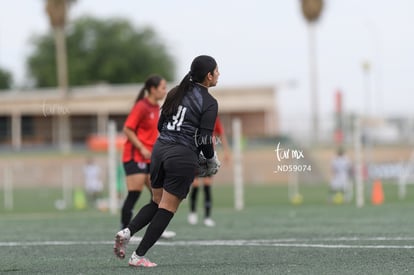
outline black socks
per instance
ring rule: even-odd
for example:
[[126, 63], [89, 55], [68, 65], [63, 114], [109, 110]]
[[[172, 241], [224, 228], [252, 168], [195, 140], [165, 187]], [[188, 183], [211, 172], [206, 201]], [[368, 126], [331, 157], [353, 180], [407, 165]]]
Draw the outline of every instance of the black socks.
[[191, 191], [190, 198], [190, 211], [194, 213], [195, 211], [196, 213], [196, 207], [198, 191], [199, 188], [195, 186], [193, 186]]
[[133, 219], [128, 226], [129, 229], [131, 233], [131, 236], [140, 230], [148, 224], [150, 223], [156, 213], [158, 209], [158, 204], [151, 200], [151, 202], [141, 208], [141, 209]]
[[211, 186], [207, 185], [204, 185], [204, 190], [205, 208], [205, 218], [209, 218], [211, 214], [212, 201], [211, 194]]
[[121, 213], [121, 224], [122, 228], [120, 229], [126, 228], [130, 222], [133, 214], [133, 210], [134, 206], [138, 199], [141, 193], [140, 191], [129, 191], [127, 196], [124, 202]]
[[[211, 187], [210, 185], [205, 185], [203, 186], [204, 190], [204, 199], [205, 213], [205, 217], [208, 218], [210, 217], [211, 213], [212, 204]], [[196, 212], [197, 199], [199, 187], [192, 187], [191, 193], [190, 196], [190, 211], [194, 213], [195, 212]]]
[[148, 227], [142, 240], [136, 250], [136, 254], [139, 256], [144, 256], [148, 250], [152, 247], [162, 234], [167, 227], [174, 215], [174, 213], [160, 207], [156, 212]]

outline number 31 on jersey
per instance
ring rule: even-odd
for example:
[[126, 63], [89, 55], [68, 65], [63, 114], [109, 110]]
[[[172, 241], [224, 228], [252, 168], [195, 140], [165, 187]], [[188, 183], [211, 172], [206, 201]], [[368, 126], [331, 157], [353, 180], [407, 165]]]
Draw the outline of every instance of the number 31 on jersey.
[[176, 131], [180, 131], [180, 128], [184, 120], [185, 114], [187, 110], [187, 108], [182, 106], [183, 105], [179, 105], [177, 112], [172, 118], [173, 120], [169, 122], [168, 121], [167, 128], [169, 130]]

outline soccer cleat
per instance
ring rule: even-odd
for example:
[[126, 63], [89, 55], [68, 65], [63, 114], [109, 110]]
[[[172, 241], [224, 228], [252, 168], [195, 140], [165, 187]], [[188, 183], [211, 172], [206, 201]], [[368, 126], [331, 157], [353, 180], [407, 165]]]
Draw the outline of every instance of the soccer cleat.
[[198, 222], [198, 218], [196, 213], [192, 212], [188, 215], [188, 223], [192, 225], [196, 225]]
[[161, 238], [166, 239], [170, 239], [176, 236], [176, 233], [173, 231], [168, 231], [166, 230], [162, 233]]
[[208, 227], [213, 227], [215, 226], [215, 222], [210, 218], [206, 218], [205, 220], [204, 218], [204, 225]]
[[138, 256], [135, 251], [134, 251], [129, 260], [129, 266], [140, 267], [140, 266], [145, 267], [154, 267], [158, 265], [154, 263], [153, 263], [147, 259], [148, 258]]
[[114, 253], [118, 258], [123, 259], [125, 258], [126, 248], [126, 247], [129, 242], [131, 237], [130, 234], [130, 230], [127, 228], [118, 232], [115, 237], [114, 252]]

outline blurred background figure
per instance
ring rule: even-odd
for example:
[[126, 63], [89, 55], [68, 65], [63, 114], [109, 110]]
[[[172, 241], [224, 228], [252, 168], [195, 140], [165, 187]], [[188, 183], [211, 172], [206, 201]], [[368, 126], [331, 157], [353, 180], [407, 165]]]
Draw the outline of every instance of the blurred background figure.
[[[198, 216], [196, 212], [197, 199], [200, 181], [201, 181], [203, 185], [204, 195], [204, 225], [211, 227], [215, 227], [215, 221], [211, 217], [212, 199], [211, 188], [213, 181], [213, 177], [211, 176], [209, 177], [195, 178], [193, 182], [190, 196], [189, 201], [190, 208], [190, 212], [188, 216], [188, 220], [189, 224], [194, 225], [198, 223]], [[222, 144], [224, 152], [223, 159], [225, 163], [228, 163], [230, 159], [230, 151], [224, 128], [218, 116], [214, 127], [213, 138], [213, 145]]]
[[103, 184], [101, 178], [101, 170], [99, 166], [92, 157], [89, 157], [83, 169], [84, 177], [84, 182], [85, 190], [89, 207], [96, 207], [97, 200], [99, 199], [102, 193], [103, 189]]
[[122, 203], [125, 198], [126, 192], [125, 173], [122, 161], [118, 161], [117, 165], [116, 176], [116, 188], [118, 200], [118, 202], [120, 202], [119, 208], [123, 207], [122, 206]]
[[351, 162], [346, 155], [343, 148], [338, 148], [336, 155], [332, 161], [331, 165], [332, 177], [330, 185], [331, 196], [330, 199], [331, 202], [337, 204], [343, 204], [344, 200], [349, 201], [352, 197], [352, 189], [351, 191], [352, 184], [351, 179], [352, 171], [352, 167]]

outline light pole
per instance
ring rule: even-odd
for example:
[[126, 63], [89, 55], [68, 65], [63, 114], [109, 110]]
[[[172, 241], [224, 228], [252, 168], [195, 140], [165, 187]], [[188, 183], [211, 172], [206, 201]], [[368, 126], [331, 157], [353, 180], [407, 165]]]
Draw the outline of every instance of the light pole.
[[369, 168], [372, 161], [372, 136], [371, 129], [373, 121], [372, 122], [371, 102], [372, 104], [370, 79], [371, 69], [371, 63], [367, 60], [362, 63], [362, 68], [364, 75], [364, 91], [365, 95], [364, 104], [365, 104], [364, 111], [364, 116], [362, 130], [363, 128], [363, 163], [365, 166], [365, 175], [366, 177], [364, 182], [367, 186], [370, 182], [370, 177]]
[[364, 61], [362, 64], [362, 68], [364, 75], [364, 86], [365, 94], [364, 105], [365, 103], [364, 110], [364, 115], [366, 120], [371, 114], [371, 102], [370, 79], [371, 65], [369, 61]]
[[318, 96], [317, 67], [315, 29], [315, 25], [321, 14], [323, 7], [323, 0], [301, 0], [302, 13], [308, 23], [309, 55], [309, 68], [311, 99], [312, 125], [312, 133], [314, 142], [319, 142], [319, 103]]
[[[59, 89], [62, 97], [62, 102], [66, 101], [68, 89], [67, 57], [65, 35], [65, 29], [67, 14], [67, 9], [68, 3], [74, 0], [47, 0], [46, 5], [46, 11], [49, 17], [50, 23], [53, 28], [55, 42], [56, 54], [57, 80]], [[62, 152], [67, 153], [71, 150], [71, 142], [70, 125], [69, 114], [58, 114], [58, 140], [59, 146]]]
[[50, 24], [53, 28], [55, 43], [56, 52], [55, 54], [56, 58], [57, 72], [57, 80], [60, 91], [64, 98], [67, 94], [68, 85], [67, 66], [67, 57], [65, 37], [65, 29], [67, 10], [67, 0], [47, 0], [46, 7], [46, 11], [49, 17]]

